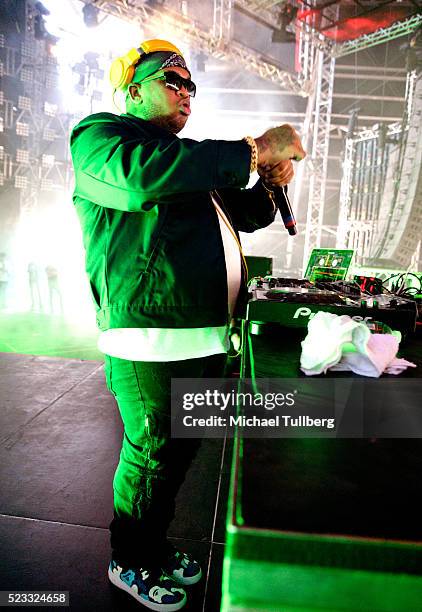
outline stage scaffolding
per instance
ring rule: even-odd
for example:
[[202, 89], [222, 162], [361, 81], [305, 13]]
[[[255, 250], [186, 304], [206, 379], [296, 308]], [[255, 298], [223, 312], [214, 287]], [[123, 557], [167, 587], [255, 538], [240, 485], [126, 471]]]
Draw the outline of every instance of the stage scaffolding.
[[422, 217], [422, 75], [414, 69], [408, 72], [406, 84], [406, 98], [402, 122], [389, 125], [378, 125], [347, 138], [345, 145], [337, 246], [355, 249], [356, 264], [391, 265], [391, 261], [402, 267], [417, 266], [421, 263], [420, 248]]
[[19, 191], [20, 217], [28, 216], [35, 212], [40, 197], [47, 192], [65, 192], [69, 186], [70, 170], [68, 143], [70, 124], [68, 116], [60, 112], [58, 97], [58, 70], [56, 58], [51, 54], [45, 39], [36, 37], [36, 23], [40, 16], [33, 3], [26, 2], [22, 15], [23, 27], [20, 44], [16, 44], [16, 36], [11, 43], [3, 33], [0, 37], [1, 57], [0, 65], [2, 80], [0, 95], [0, 129], [3, 133], [0, 166], [0, 183], [6, 189], [11, 188]]
[[[193, 50], [230, 63], [269, 81], [291, 94], [307, 98], [308, 102], [302, 134], [309, 157], [298, 166], [294, 207], [298, 208], [304, 176], [309, 179], [309, 195], [304, 233], [304, 262], [312, 248], [320, 246], [323, 232], [334, 232], [323, 224], [327, 184], [327, 163], [331, 130], [333, 86], [336, 59], [355, 52], [413, 32], [422, 25], [422, 14], [417, 14], [374, 32], [337, 45], [320, 32], [336, 22], [339, 3], [334, 1], [322, 3], [317, 0], [309, 0], [293, 3], [302, 10], [314, 9], [318, 16], [296, 21], [295, 29], [298, 37], [298, 72], [290, 72], [258, 51], [232, 38], [234, 10], [239, 10], [272, 28], [278, 27], [280, 10], [287, 2], [265, 2], [254, 0], [213, 0], [211, 23], [207, 26], [189, 16], [189, 2], [166, 2], [165, 6], [159, 3], [139, 0], [81, 0], [86, 4], [91, 4], [105, 13], [139, 25], [151, 31], [171, 30]], [[16, 50], [6, 51], [17, 57], [14, 68], [9, 62], [6, 74], [22, 80], [24, 106], [19, 111], [19, 123], [24, 125], [17, 134], [22, 140], [22, 150], [27, 151], [18, 158], [16, 152], [6, 147], [0, 150], [1, 182], [13, 181], [21, 191], [22, 211], [34, 208], [38, 191], [61, 189], [68, 186], [71, 173], [67, 150], [69, 126], [73, 118], [60, 113], [59, 105], [50, 104], [46, 106], [43, 98], [50, 85], [46, 84], [47, 73], [56, 71], [55, 60], [48, 52], [44, 41], [36, 40], [34, 34], [34, 2], [26, 0], [27, 20], [24, 36], [25, 48], [31, 49], [28, 63], [35, 63], [32, 80], [25, 83], [22, 76], [25, 72], [22, 51]], [[3, 126], [17, 121], [18, 115], [10, 110], [17, 102], [2, 92], [0, 110]], [[357, 154], [376, 159], [373, 146], [364, 140], [352, 150]], [[374, 241], [374, 225], [364, 240], [365, 249], [370, 248]], [[63, 143], [62, 153], [46, 154], [49, 140], [54, 143], [57, 151]], [[372, 195], [370, 215], [374, 214], [380, 196]], [[341, 220], [341, 241], [346, 240], [344, 224]], [[390, 224], [392, 230], [399, 223], [393, 215]], [[351, 144], [346, 142], [346, 157], [351, 154]], [[345, 202], [342, 198], [342, 214], [348, 215]], [[386, 244], [380, 257], [388, 256], [389, 251]], [[289, 240], [288, 247], [288, 259], [292, 248]], [[400, 253], [400, 246], [396, 245], [394, 253]], [[366, 225], [367, 235], [371, 229]]]

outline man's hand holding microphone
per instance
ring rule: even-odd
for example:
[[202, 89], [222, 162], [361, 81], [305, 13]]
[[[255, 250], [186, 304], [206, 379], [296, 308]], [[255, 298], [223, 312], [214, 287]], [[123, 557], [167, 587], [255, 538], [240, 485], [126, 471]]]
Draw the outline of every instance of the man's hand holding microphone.
[[297, 233], [296, 224], [287, 194], [287, 185], [294, 178], [294, 171], [292, 161], [301, 161], [306, 155], [301, 143], [299, 136], [292, 126], [286, 124], [267, 130], [263, 135], [255, 139], [258, 152], [258, 173], [263, 180], [265, 187], [274, 193], [276, 206], [279, 208], [285, 227], [292, 236]]
[[255, 139], [258, 150], [258, 172], [265, 182], [274, 186], [283, 186], [289, 183], [292, 179], [294, 175], [293, 166], [291, 160], [301, 161], [306, 155], [301, 143], [299, 136], [293, 127], [287, 124], [278, 127], [269, 129], [261, 136]]

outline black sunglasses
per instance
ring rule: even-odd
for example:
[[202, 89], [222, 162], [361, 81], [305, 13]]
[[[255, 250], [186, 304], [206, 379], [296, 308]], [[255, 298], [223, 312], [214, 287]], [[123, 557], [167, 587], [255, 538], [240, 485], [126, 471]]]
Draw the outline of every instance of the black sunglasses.
[[165, 72], [161, 70], [150, 77], [148, 77], [139, 82], [139, 84], [152, 80], [159, 79], [164, 79], [166, 87], [169, 87], [179, 92], [183, 86], [185, 88], [190, 97], [195, 97], [196, 91], [196, 86], [194, 82], [190, 79], [183, 78], [177, 73], [173, 71], [165, 71]]

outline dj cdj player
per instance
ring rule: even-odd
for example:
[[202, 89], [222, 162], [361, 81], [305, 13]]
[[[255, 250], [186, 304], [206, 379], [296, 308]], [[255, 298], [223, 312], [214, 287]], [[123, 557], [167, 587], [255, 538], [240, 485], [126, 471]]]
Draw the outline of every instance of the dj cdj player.
[[252, 279], [249, 287], [250, 297], [246, 318], [251, 322], [262, 323], [272, 323], [291, 328], [306, 328], [309, 321], [318, 311], [330, 312], [339, 315], [346, 315], [375, 329], [376, 322], [381, 322], [405, 335], [415, 330], [417, 312], [415, 302], [392, 294], [369, 295], [361, 292], [356, 283], [339, 282], [316, 284], [304, 279], [292, 279], [268, 277]]

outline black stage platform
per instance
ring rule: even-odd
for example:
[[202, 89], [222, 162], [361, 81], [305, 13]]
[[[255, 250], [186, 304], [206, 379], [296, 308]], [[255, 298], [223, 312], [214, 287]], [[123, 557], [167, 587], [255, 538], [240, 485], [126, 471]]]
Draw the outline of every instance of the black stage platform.
[[[109, 544], [108, 525], [112, 517], [112, 478], [118, 459], [122, 428], [114, 400], [106, 389], [101, 362], [1, 353], [0, 358], [0, 473], [1, 483], [0, 516], [1, 565], [0, 576], [0, 590], [70, 590], [70, 608], [71, 612], [140, 610], [140, 606], [129, 596], [111, 586], [108, 581]], [[174, 544], [194, 554], [202, 563], [205, 579], [189, 589], [190, 603], [184, 608], [188, 612], [216, 612], [220, 606], [221, 576], [224, 551], [226, 505], [230, 465], [228, 445], [222, 440], [205, 440], [199, 453], [178, 496], [177, 514], [170, 531]]]
[[[329, 439], [325, 438], [265, 439], [242, 438], [240, 433], [236, 441], [231, 490], [227, 550], [230, 561], [225, 564], [223, 612], [241, 611], [306, 612], [317, 611], [416, 612], [422, 610], [422, 439]], [[250, 335], [243, 352], [243, 375], [249, 379], [255, 371], [256, 378], [295, 378], [299, 376], [300, 343], [307, 331], [276, 327], [261, 329], [262, 335]], [[422, 379], [422, 353], [420, 336], [412, 335], [403, 346], [399, 355], [416, 363], [418, 368], [408, 370], [398, 377], [387, 376], [391, 379]], [[338, 377], [341, 373], [330, 373], [330, 377]], [[342, 376], [355, 377], [350, 372]]]

